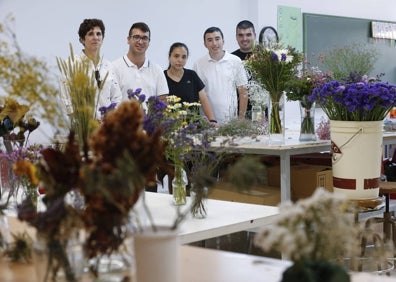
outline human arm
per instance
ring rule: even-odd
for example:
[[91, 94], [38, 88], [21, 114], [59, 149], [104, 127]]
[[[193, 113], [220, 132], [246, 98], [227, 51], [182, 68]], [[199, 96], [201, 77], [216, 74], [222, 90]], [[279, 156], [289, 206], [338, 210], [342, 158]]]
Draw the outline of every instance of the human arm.
[[245, 86], [238, 86], [237, 89], [239, 97], [239, 108], [238, 117], [241, 119], [245, 118], [246, 110], [247, 110], [248, 98], [248, 94], [247, 87]]
[[211, 125], [216, 125], [217, 123], [217, 122], [214, 115], [209, 101], [204, 90], [202, 89], [203, 90], [199, 91], [199, 99], [204, 113], [208, 120], [210, 121]]

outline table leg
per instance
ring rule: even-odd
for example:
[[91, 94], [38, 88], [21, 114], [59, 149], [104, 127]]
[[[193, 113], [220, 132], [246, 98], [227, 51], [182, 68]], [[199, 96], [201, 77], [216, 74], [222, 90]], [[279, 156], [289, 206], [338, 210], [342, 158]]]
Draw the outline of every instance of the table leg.
[[291, 199], [290, 178], [290, 156], [291, 155], [286, 152], [282, 152], [280, 155], [280, 180], [281, 198], [281, 202], [283, 202]]

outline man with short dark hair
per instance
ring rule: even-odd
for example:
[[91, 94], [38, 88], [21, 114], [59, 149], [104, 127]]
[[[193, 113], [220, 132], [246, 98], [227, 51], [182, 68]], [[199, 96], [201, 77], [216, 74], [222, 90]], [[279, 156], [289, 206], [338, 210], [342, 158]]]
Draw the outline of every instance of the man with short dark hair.
[[123, 100], [128, 100], [128, 89], [135, 90], [141, 88], [146, 97], [155, 96], [165, 97], [169, 92], [166, 79], [162, 69], [159, 65], [153, 63], [147, 58], [146, 53], [151, 41], [151, 32], [147, 24], [143, 22], [137, 22], [132, 25], [128, 33], [127, 42], [129, 46], [129, 49], [127, 54], [113, 62], [114, 71], [117, 77], [121, 90], [123, 96]]
[[236, 27], [236, 39], [238, 43], [239, 47], [240, 48], [231, 53], [235, 55], [237, 56], [242, 60], [246, 60], [252, 53], [252, 48], [253, 48], [256, 37], [255, 29], [253, 23], [247, 20], [242, 20], [244, 21], [239, 22]]
[[[242, 60], [246, 60], [251, 56], [253, 47], [255, 43], [256, 37], [255, 29], [253, 23], [247, 20], [243, 20], [238, 23], [236, 27], [236, 39], [240, 48], [231, 53], [237, 56]], [[246, 117], [251, 119], [251, 110], [252, 106], [249, 98], [247, 104]], [[248, 78], [250, 80], [250, 74]]]
[[210, 27], [204, 33], [204, 46], [208, 49], [208, 53], [196, 61], [193, 68], [205, 84], [205, 90], [217, 122], [224, 124], [234, 118], [244, 118], [245, 116], [247, 101], [247, 75], [241, 59], [236, 56], [229, 53], [223, 49], [224, 45], [224, 39], [222, 31], [217, 27]]

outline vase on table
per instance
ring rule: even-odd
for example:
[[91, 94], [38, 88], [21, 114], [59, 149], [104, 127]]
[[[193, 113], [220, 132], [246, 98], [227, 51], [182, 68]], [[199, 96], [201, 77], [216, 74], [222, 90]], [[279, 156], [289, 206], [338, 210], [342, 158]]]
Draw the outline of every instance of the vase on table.
[[193, 217], [193, 218], [202, 219], [207, 217], [207, 201], [208, 189], [207, 187], [199, 188], [195, 188], [192, 184], [190, 195], [191, 201], [192, 201], [190, 210]]
[[182, 165], [175, 164], [174, 168], [175, 172], [174, 178], [173, 178], [172, 182], [173, 196], [174, 204], [177, 205], [185, 205], [186, 203], [186, 196], [187, 192], [186, 190], [187, 182], [185, 179], [184, 175], [184, 171]]
[[270, 144], [283, 144], [285, 139], [285, 91], [281, 91], [277, 93], [270, 93], [269, 98], [269, 138]]
[[0, 252], [6, 250], [11, 242], [11, 235], [10, 228], [7, 215], [1, 214], [0, 214]]
[[299, 102], [300, 106], [300, 111], [301, 121], [300, 132], [299, 141], [316, 141], [315, 126], [315, 102], [311, 102], [306, 100], [308, 99], [304, 99]]
[[79, 281], [80, 277], [83, 275], [86, 262], [83, 250], [83, 245], [81, 241], [77, 239], [77, 237], [66, 240], [62, 240], [58, 238], [45, 238], [39, 235], [38, 235], [36, 240], [33, 244], [33, 256], [37, 280], [39, 282], [48, 282], [55, 281], [74, 282]]
[[379, 186], [381, 173], [382, 159], [382, 129], [383, 121], [346, 121], [330, 120], [330, 128], [332, 159], [333, 181], [334, 193], [344, 194], [348, 199], [355, 200], [365, 200], [378, 198], [379, 194]]
[[154, 231], [151, 226], [144, 228], [141, 232], [135, 233], [133, 238], [135, 262], [136, 266], [134, 269], [136, 272], [131, 275], [136, 277], [136, 282], [180, 282], [179, 257], [179, 240], [177, 234], [177, 230], [171, 230], [170, 227], [158, 226]]
[[263, 122], [263, 111], [261, 105], [252, 105], [251, 112], [251, 118], [252, 122], [259, 124]]

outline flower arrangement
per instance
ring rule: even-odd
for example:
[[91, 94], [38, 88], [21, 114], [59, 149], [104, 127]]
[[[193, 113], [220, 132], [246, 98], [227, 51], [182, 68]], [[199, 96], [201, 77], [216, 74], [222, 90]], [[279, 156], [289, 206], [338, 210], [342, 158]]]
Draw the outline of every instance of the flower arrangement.
[[4, 150], [0, 153], [2, 185], [2, 192], [0, 196], [1, 203], [0, 208], [0, 214], [4, 209], [9, 208], [12, 197], [16, 200], [18, 195], [27, 194], [33, 196], [37, 196], [37, 186], [30, 185], [26, 178], [20, 176], [13, 169], [16, 163], [28, 160], [34, 162], [38, 160], [40, 147], [39, 145], [28, 145], [28, 140], [31, 133], [39, 127], [40, 122], [33, 118], [25, 118], [26, 113], [30, 110], [28, 106], [20, 104], [12, 98], [7, 98], [3, 106], [0, 107], [0, 135], [3, 139]]
[[315, 131], [314, 112], [315, 102], [309, 100], [308, 97], [311, 95], [314, 88], [324, 83], [330, 79], [329, 74], [324, 73], [317, 67], [309, 67], [309, 63], [307, 62], [308, 67], [304, 67], [301, 71], [299, 75], [296, 79], [292, 80], [288, 83], [288, 90], [286, 96], [288, 101], [299, 101], [301, 113], [300, 141], [316, 140]]
[[65, 97], [61, 97], [70, 113], [71, 122], [69, 128], [76, 132], [79, 143], [83, 150], [83, 152], [88, 152], [88, 140], [90, 135], [99, 124], [99, 122], [92, 118], [95, 114], [95, 103], [97, 88], [97, 82], [94, 73], [90, 71], [90, 63], [86, 60], [76, 60], [71, 44], [70, 46], [70, 57], [66, 60], [59, 58], [57, 58], [58, 67], [63, 77], [63, 81], [61, 87], [61, 95]]
[[[154, 131], [161, 130], [161, 138], [165, 146], [165, 159], [167, 163], [161, 168], [169, 176], [173, 177], [172, 183], [168, 183], [172, 188], [175, 204], [180, 205], [185, 204], [186, 198], [186, 184], [184, 180], [183, 170], [186, 161], [185, 156], [194, 146], [194, 136], [199, 130], [208, 125], [198, 111], [201, 103], [193, 103], [181, 102], [180, 98], [173, 95], [166, 96], [167, 103], [165, 103], [159, 98], [155, 96], [149, 97], [147, 101], [147, 111], [145, 117], [144, 129], [150, 134]], [[133, 97], [143, 104], [145, 101], [145, 95], [141, 93], [141, 88], [134, 91], [130, 90], [128, 96]]]
[[272, 105], [270, 116], [270, 133], [282, 133], [282, 126], [279, 114], [280, 107], [279, 103], [283, 94], [287, 89], [287, 83], [295, 77], [298, 72], [298, 66], [301, 64], [303, 57], [296, 49], [289, 46], [285, 49], [280, 43], [273, 43], [268, 45], [258, 44], [253, 48], [252, 54], [247, 61], [246, 59], [245, 65], [252, 74], [253, 79], [257, 81], [262, 87], [268, 91]]
[[[371, 239], [375, 238], [375, 233], [369, 229], [362, 229], [359, 224], [354, 222], [354, 207], [347, 198], [327, 191], [323, 188], [318, 188], [310, 198], [300, 200], [295, 203], [285, 202], [279, 205], [280, 212], [275, 224], [263, 228], [255, 238], [255, 244], [265, 251], [279, 251], [294, 264], [284, 272], [282, 282], [297, 281], [295, 277], [300, 277], [300, 281], [321, 281], [319, 278], [332, 276], [331, 281], [350, 281], [345, 269], [347, 258], [352, 261], [349, 267], [357, 271], [361, 252], [361, 238]], [[366, 261], [370, 260], [374, 263], [379, 265], [386, 261], [389, 254], [385, 249], [383, 244], [376, 244], [373, 257], [362, 258]]]
[[325, 83], [315, 88], [308, 101], [315, 102], [321, 106], [331, 121], [332, 120], [355, 121], [380, 121], [384, 119], [394, 105], [396, 97], [396, 85], [379, 81], [375, 79], [370, 79], [364, 76], [361, 81], [345, 83], [335, 80]]
[[[45, 189], [44, 201], [47, 210], [38, 212], [33, 206], [29, 198], [18, 208], [18, 217], [36, 228], [39, 237], [44, 239], [50, 253], [49, 260], [49, 271], [55, 270], [50, 267], [58, 265], [66, 272], [67, 281], [75, 281], [76, 276], [70, 269], [70, 262], [67, 256], [68, 243], [73, 240], [77, 231], [83, 229], [86, 233], [84, 247], [86, 255], [91, 259], [98, 259], [104, 255], [109, 255], [119, 250], [128, 233], [127, 225], [129, 221], [129, 213], [149, 182], [155, 181], [157, 166], [163, 160], [164, 148], [159, 131], [149, 136], [143, 129], [143, 112], [138, 102], [132, 100], [121, 103], [116, 109], [107, 113], [102, 122], [101, 126], [92, 133], [88, 141], [90, 153], [82, 153], [72, 131], [64, 151], [56, 148], [46, 148], [41, 151], [42, 161], [35, 165], [40, 183]], [[80, 194], [83, 199], [83, 206], [81, 207], [67, 201], [68, 195], [73, 192]], [[90, 269], [95, 276], [99, 273], [95, 263]], [[83, 156], [89, 156], [88, 160]]]

